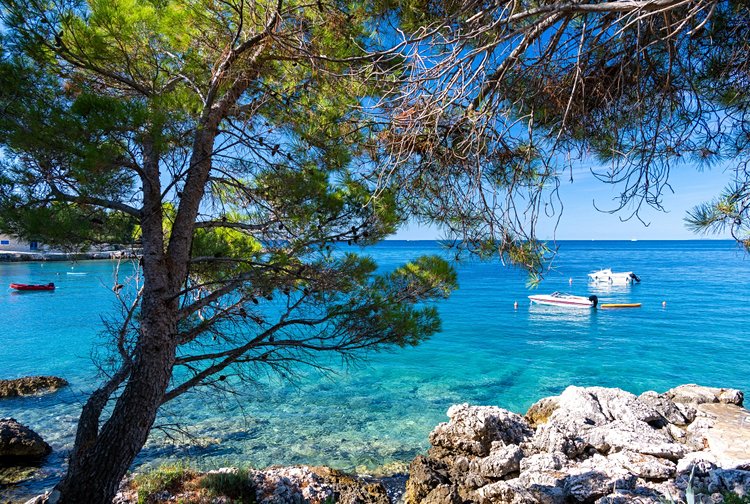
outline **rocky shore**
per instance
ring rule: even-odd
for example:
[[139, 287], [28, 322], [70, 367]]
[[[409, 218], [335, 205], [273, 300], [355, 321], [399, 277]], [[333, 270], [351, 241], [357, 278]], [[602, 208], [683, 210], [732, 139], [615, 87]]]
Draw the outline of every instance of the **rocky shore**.
[[606, 504], [633, 502], [646, 503], [685, 502], [688, 486], [706, 502], [723, 502], [726, 495], [748, 496], [750, 490], [750, 412], [742, 408], [743, 394], [737, 390], [684, 385], [661, 394], [649, 392], [636, 396], [620, 389], [568, 387], [561, 395], [540, 400], [523, 416], [497, 407], [457, 405], [448, 410], [449, 422], [438, 425], [430, 436], [431, 447], [427, 456], [419, 456], [412, 462], [405, 500], [407, 504], [512, 503], [538, 503], [551, 504], [575, 502]]
[[[524, 416], [498, 407], [461, 404], [448, 409], [449, 421], [438, 425], [429, 436], [431, 447], [426, 455], [417, 456], [410, 465], [409, 474], [386, 478], [354, 476], [324, 467], [272, 467], [264, 470], [227, 468], [203, 473], [182, 469], [178, 477], [152, 478], [162, 482], [162, 489], [146, 483], [142, 474], [126, 478], [115, 501], [119, 504], [170, 502], [215, 503], [256, 501], [261, 504], [305, 503], [382, 504], [401, 502], [408, 504], [557, 504], [581, 502], [601, 504], [690, 502], [688, 494], [695, 493], [695, 502], [750, 502], [737, 499], [750, 496], [750, 412], [743, 408], [743, 393], [737, 390], [684, 385], [663, 393], [647, 392], [637, 396], [619, 389], [568, 387], [562, 394], [537, 401]], [[27, 504], [47, 502], [38, 497]]]

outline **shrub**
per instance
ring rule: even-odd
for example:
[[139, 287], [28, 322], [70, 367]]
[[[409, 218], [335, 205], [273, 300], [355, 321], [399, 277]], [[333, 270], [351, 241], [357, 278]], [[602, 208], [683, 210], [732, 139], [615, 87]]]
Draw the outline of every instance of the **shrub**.
[[134, 480], [134, 485], [137, 491], [138, 497], [138, 504], [149, 504], [154, 502], [153, 497], [158, 493], [166, 490], [173, 494], [178, 492], [185, 482], [196, 477], [197, 473], [182, 462], [176, 464], [165, 464], [151, 471], [137, 475]]
[[254, 504], [256, 500], [255, 488], [249, 476], [249, 471], [246, 469], [237, 469], [236, 471], [226, 472], [218, 472], [206, 474], [200, 481], [200, 487], [209, 491], [212, 496], [225, 496], [230, 498], [243, 504]]
[[750, 496], [746, 495], [740, 496], [734, 493], [726, 493], [722, 495], [724, 499], [724, 504], [746, 504], [750, 503]]

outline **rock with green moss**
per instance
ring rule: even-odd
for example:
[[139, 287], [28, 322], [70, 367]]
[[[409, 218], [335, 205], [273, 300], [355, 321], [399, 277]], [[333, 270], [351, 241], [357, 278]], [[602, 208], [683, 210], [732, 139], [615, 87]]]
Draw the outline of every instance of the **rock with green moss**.
[[24, 481], [31, 479], [38, 470], [36, 467], [20, 466], [0, 466], [0, 487], [15, 485]]

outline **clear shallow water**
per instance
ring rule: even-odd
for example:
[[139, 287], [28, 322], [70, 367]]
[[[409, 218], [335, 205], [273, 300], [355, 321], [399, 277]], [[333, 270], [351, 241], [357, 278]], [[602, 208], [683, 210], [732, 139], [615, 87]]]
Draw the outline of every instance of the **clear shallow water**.
[[[557, 394], [569, 384], [615, 386], [637, 393], [650, 389], [661, 391], [688, 382], [750, 390], [750, 365], [746, 348], [750, 335], [750, 260], [730, 241], [653, 242], [560, 242], [560, 254], [538, 291], [545, 293], [559, 290], [577, 294], [597, 294], [602, 301], [643, 303], [643, 308], [630, 310], [570, 310], [528, 305], [525, 274], [493, 263], [468, 262], [458, 265], [460, 289], [440, 306], [444, 330], [420, 347], [373, 354], [364, 362], [327, 378], [305, 371], [296, 383], [264, 379], [259, 385], [247, 386], [239, 397], [220, 397], [195, 394], [170, 408], [176, 415], [164, 415], [163, 424], [178, 420], [196, 436], [193, 442], [175, 446], [156, 434], [137, 463], [155, 464], [170, 458], [185, 457], [199, 466], [214, 467], [229, 464], [324, 464], [348, 470], [371, 471], [405, 462], [427, 447], [427, 435], [453, 403], [493, 404], [521, 412], [540, 397]], [[81, 398], [94, 387], [96, 370], [89, 356], [98, 340], [102, 317], [115, 309], [111, 291], [113, 263], [105, 262], [0, 264], [0, 287], [13, 282], [34, 283], [56, 282], [56, 292], [18, 294], [0, 288], [0, 378], [37, 374], [63, 375], [72, 386], [52, 395], [0, 401], [0, 417], [12, 416], [39, 432], [56, 450], [34, 482], [21, 488], [0, 490], [0, 497], [14, 497], [53, 483], [60, 471], [65, 450], [71, 446]], [[387, 242], [368, 251], [386, 270], [422, 254], [441, 252], [433, 242]], [[637, 272], [643, 283], [630, 287], [596, 289], [586, 283], [586, 272], [603, 267]]]

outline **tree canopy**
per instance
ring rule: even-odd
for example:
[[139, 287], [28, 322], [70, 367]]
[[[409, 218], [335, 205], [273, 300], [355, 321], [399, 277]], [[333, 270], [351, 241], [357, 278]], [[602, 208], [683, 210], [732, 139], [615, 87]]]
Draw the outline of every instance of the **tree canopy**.
[[[749, 189], [748, 162], [748, 32], [750, 9], [745, 1], [700, 0], [685, 2], [672, 0], [567, 2], [397, 2], [413, 37], [402, 44], [409, 70], [403, 86], [383, 101], [393, 121], [383, 137], [391, 160], [403, 167], [404, 183], [419, 193], [425, 180], [463, 181], [444, 184], [429, 206], [416, 208], [429, 219], [435, 218], [478, 243], [493, 237], [502, 250], [515, 251], [519, 243], [529, 244], [528, 255], [517, 255], [522, 264], [535, 265], [535, 251], [545, 253], [536, 240], [535, 225], [540, 215], [559, 215], [561, 204], [555, 193], [561, 178], [572, 178], [572, 167], [588, 158], [598, 162], [593, 172], [598, 179], [617, 188], [620, 195], [606, 211], [618, 212], [625, 218], [638, 218], [643, 204], [662, 210], [662, 194], [670, 190], [669, 171], [728, 165], [735, 173], [735, 182], [714, 201], [697, 207], [686, 219], [689, 226], [700, 232], [726, 228], [748, 248]], [[463, 207], [461, 218], [444, 209]]]
[[226, 385], [228, 376], [248, 376], [264, 366], [291, 373], [300, 364], [319, 366], [321, 351], [351, 357], [371, 349], [417, 344], [439, 330], [439, 319], [432, 301], [446, 297], [456, 286], [455, 273], [443, 259], [426, 256], [389, 272], [379, 272], [373, 260], [340, 247], [374, 244], [393, 232], [407, 215], [399, 204], [398, 185], [373, 183], [375, 167], [366, 144], [372, 127], [360, 104], [384, 92], [370, 75], [394, 64], [388, 57], [368, 54], [371, 13], [366, 3], [330, 1], [216, 2], [211, 0], [137, 2], [133, 0], [62, 2], [5, 1], [2, 9], [0, 143], [3, 147], [0, 214], [3, 228], [23, 236], [42, 236], [48, 243], [69, 244], [133, 238], [141, 248], [140, 273], [132, 288], [114, 287], [123, 309], [121, 321], [111, 325], [112, 350], [103, 385], [91, 394], [83, 408], [67, 473], [57, 490], [61, 502], [110, 502], [124, 473], [144, 443], [160, 406], [197, 386]]

